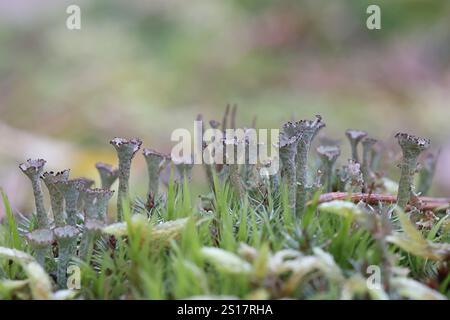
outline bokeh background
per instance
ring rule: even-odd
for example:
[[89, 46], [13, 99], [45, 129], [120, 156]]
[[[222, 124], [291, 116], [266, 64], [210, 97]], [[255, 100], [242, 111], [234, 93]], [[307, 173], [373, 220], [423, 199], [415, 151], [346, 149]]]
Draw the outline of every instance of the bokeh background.
[[[108, 142], [114, 136], [141, 137], [145, 145], [168, 153], [171, 149], [170, 134], [176, 128], [193, 128], [193, 121], [199, 112], [207, 119], [221, 119], [226, 103], [238, 104], [238, 126], [246, 126], [256, 115], [258, 128], [276, 128], [290, 118], [310, 118], [320, 113], [327, 123], [326, 134], [343, 140], [344, 161], [349, 150], [343, 133], [346, 128], [366, 129], [374, 138], [382, 139], [392, 146], [391, 165], [395, 164], [397, 148], [392, 135], [400, 129], [431, 138], [434, 150], [442, 148], [434, 190], [435, 195], [450, 195], [450, 0], [428, 0], [367, 1], [363, 0], [230, 0], [226, 1], [202, 0], [70, 0], [0, 0], [0, 186], [7, 192], [15, 209], [26, 212], [31, 210], [31, 189], [26, 178], [18, 169], [18, 164], [27, 158], [42, 157], [48, 161], [47, 169], [59, 170], [70, 167], [73, 175], [83, 175], [98, 179], [94, 167], [96, 160], [117, 164], [114, 149]], [[132, 193], [141, 195], [145, 193], [146, 175], [143, 157], [138, 154], [132, 170]], [[366, 9], [369, 4], [379, 4], [382, 11], [382, 30], [367, 30], [366, 25]], [[82, 28], [78, 32], [66, 29], [66, 7], [75, 3], [81, 7]]]

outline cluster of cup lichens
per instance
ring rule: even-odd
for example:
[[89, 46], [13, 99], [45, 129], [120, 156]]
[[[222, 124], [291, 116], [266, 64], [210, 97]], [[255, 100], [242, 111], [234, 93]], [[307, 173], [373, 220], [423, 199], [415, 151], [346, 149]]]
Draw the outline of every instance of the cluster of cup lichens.
[[[25, 235], [36, 259], [42, 266], [46, 267], [46, 257], [53, 257], [54, 248], [56, 244], [58, 255], [56, 276], [59, 287], [66, 287], [67, 270], [71, 257], [76, 256], [85, 261], [89, 262], [96, 241], [101, 235], [101, 231], [108, 221], [108, 204], [114, 192], [111, 187], [115, 181], [119, 180], [117, 207], [117, 220], [122, 221], [123, 217], [123, 208], [125, 201], [129, 196], [129, 182], [131, 162], [135, 154], [140, 148], [142, 142], [138, 139], [130, 139], [116, 138], [110, 141], [117, 151], [119, 162], [119, 169], [114, 169], [111, 164], [97, 163], [96, 167], [100, 176], [101, 188], [92, 188], [94, 181], [83, 177], [69, 179], [69, 170], [64, 170], [60, 172], [44, 172], [45, 160], [41, 159], [27, 161], [19, 166], [23, 173], [30, 179], [34, 195], [36, 211], [34, 229]], [[160, 172], [168, 162], [169, 157], [150, 149], [144, 149], [143, 154], [148, 165], [149, 181], [149, 198], [153, 199], [157, 197]], [[43, 181], [48, 190], [51, 204], [52, 220], [48, 216], [45, 206], [41, 181]]]
[[[303, 120], [295, 122], [286, 122], [281, 129], [279, 148], [282, 168], [280, 177], [285, 180], [288, 190], [288, 199], [290, 210], [299, 217], [303, 212], [309, 196], [314, 187], [320, 186], [324, 192], [340, 191], [353, 192], [367, 192], [372, 190], [376, 170], [381, 154], [381, 149], [377, 140], [367, 136], [367, 132], [358, 130], [347, 130], [346, 135], [349, 140], [351, 149], [351, 158], [342, 169], [335, 169], [336, 162], [341, 153], [340, 147], [336, 141], [325, 139], [316, 150], [320, 160], [320, 171], [319, 183], [308, 185], [308, 161], [312, 140], [325, 125], [319, 115], [315, 120]], [[396, 205], [404, 210], [410, 201], [416, 194], [414, 186], [414, 175], [417, 171], [419, 155], [429, 147], [430, 143], [428, 139], [419, 138], [405, 133], [398, 133], [396, 137], [403, 153], [403, 158], [400, 165], [401, 171]], [[423, 195], [428, 191], [435, 168], [437, 158], [429, 153], [425, 167], [421, 171], [419, 191]], [[359, 155], [358, 147], [362, 142], [362, 160]]]
[[[108, 204], [114, 192], [111, 187], [115, 181], [119, 180], [117, 199], [117, 220], [122, 222], [124, 206], [129, 199], [129, 181], [132, 161], [143, 142], [139, 139], [115, 138], [109, 142], [115, 147], [118, 157], [118, 169], [114, 169], [111, 165], [102, 163], [95, 164], [101, 179], [101, 188], [92, 188], [94, 181], [86, 178], [69, 179], [69, 170], [58, 172], [43, 172], [46, 161], [41, 159], [30, 160], [20, 165], [20, 169], [27, 175], [31, 182], [34, 194], [36, 213], [35, 229], [26, 235], [28, 241], [38, 262], [44, 266], [46, 257], [53, 257], [53, 248], [56, 244], [58, 254], [57, 265], [57, 282], [60, 287], [66, 286], [66, 271], [71, 257], [77, 256], [85, 261], [89, 261], [96, 240], [100, 237], [102, 229], [108, 221]], [[292, 213], [298, 217], [303, 213], [313, 186], [308, 184], [308, 165], [311, 147], [313, 140], [325, 125], [319, 115], [313, 120], [304, 120], [286, 123], [282, 126], [279, 142], [279, 155], [281, 162], [281, 172], [268, 179], [272, 186], [279, 187], [279, 181], [283, 179], [288, 190], [288, 203]], [[321, 163], [320, 183], [324, 191], [361, 191], [368, 190], [372, 182], [380, 154], [376, 139], [367, 137], [367, 132], [355, 130], [347, 130], [346, 134], [350, 142], [352, 153], [352, 157], [342, 170], [335, 169], [336, 162], [341, 153], [339, 146], [331, 140], [325, 142], [316, 149]], [[429, 140], [402, 133], [396, 134], [403, 153], [397, 203], [404, 210], [414, 194], [414, 179], [419, 156], [430, 144]], [[240, 169], [237, 164], [223, 165], [204, 164], [208, 180], [213, 190], [213, 177], [216, 173], [219, 178], [228, 180], [235, 190], [237, 196], [244, 198], [247, 194], [255, 173], [264, 168], [264, 164], [253, 165], [247, 164]], [[151, 149], [144, 149], [143, 152], [147, 165], [149, 179], [147, 200], [150, 208], [158, 198], [158, 190], [161, 172], [171, 160], [169, 156]], [[177, 163], [175, 166], [181, 181], [191, 176], [192, 163]], [[435, 166], [436, 157], [431, 157], [424, 168], [429, 171], [424, 177], [425, 182], [421, 192], [426, 192]], [[50, 195], [53, 220], [49, 219], [45, 206], [41, 181], [43, 181]], [[224, 144], [246, 143], [248, 141], [224, 140]], [[358, 146], [361, 141], [363, 146], [362, 163], [358, 153]], [[233, 107], [231, 124], [235, 128], [236, 111]], [[212, 128], [218, 128], [221, 124], [214, 120], [209, 122]], [[224, 131], [227, 123], [227, 111], [222, 124]], [[260, 175], [255, 175], [263, 180]]]

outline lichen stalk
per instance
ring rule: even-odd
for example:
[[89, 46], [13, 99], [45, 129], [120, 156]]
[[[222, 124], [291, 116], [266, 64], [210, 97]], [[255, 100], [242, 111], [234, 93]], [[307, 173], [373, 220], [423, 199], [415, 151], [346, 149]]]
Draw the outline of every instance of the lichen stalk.
[[288, 186], [288, 203], [292, 213], [295, 214], [296, 207], [297, 187], [297, 177], [296, 158], [298, 150], [298, 144], [302, 135], [300, 122], [286, 122], [281, 129], [279, 139], [279, 153], [281, 165], [281, 176]]
[[37, 229], [25, 235], [29, 244], [32, 248], [34, 252], [34, 256], [36, 260], [41, 266], [45, 268], [45, 259], [48, 253], [50, 252], [51, 246], [54, 240], [53, 232], [47, 228], [43, 229]]
[[182, 186], [186, 178], [188, 182], [190, 180], [192, 176], [192, 170], [194, 165], [192, 160], [189, 162], [182, 162], [175, 164], [175, 167], [178, 173], [179, 178], [178, 179], [178, 183]]
[[82, 190], [83, 186], [78, 179], [73, 179], [65, 181], [59, 181], [54, 184], [60, 191], [63, 195], [65, 203], [66, 223], [72, 226], [76, 226], [78, 217], [78, 203], [80, 195], [80, 190]]
[[[214, 152], [205, 153], [205, 149], [207, 148], [207, 143], [203, 140], [202, 147], [202, 151], [204, 159], [203, 164], [203, 165], [208, 183], [211, 190], [214, 190], [214, 173], [217, 173], [217, 168], [218, 164], [213, 164], [213, 161], [212, 161], [215, 155], [215, 149]], [[210, 126], [213, 130], [214, 129], [220, 130], [220, 127], [221, 123], [213, 119], [209, 121]]]
[[363, 155], [361, 171], [362, 171], [364, 183], [364, 188], [367, 189], [370, 185], [372, 182], [372, 174], [370, 166], [370, 161], [371, 152], [373, 147], [377, 142], [377, 140], [372, 138], [366, 138], [362, 141], [363, 149]]
[[108, 205], [109, 201], [115, 192], [113, 190], [105, 189], [98, 189], [98, 190], [95, 207], [97, 220], [98, 219], [105, 223], [107, 222], [108, 214]]
[[46, 161], [42, 159], [38, 159], [34, 160], [28, 159], [25, 163], [21, 163], [19, 167], [23, 173], [30, 179], [32, 186], [35, 202], [36, 213], [37, 219], [37, 228], [44, 228], [48, 227], [49, 223], [47, 213], [44, 204], [44, 198], [41, 184], [40, 177], [43, 171], [43, 168], [46, 163]]
[[49, 192], [51, 204], [52, 211], [54, 222], [56, 227], [60, 227], [65, 225], [64, 198], [64, 194], [60, 191], [58, 187], [58, 183], [63, 181], [67, 181], [69, 176], [69, 170], [62, 170], [64, 171], [53, 173], [55, 172], [46, 172], [41, 176]]
[[102, 222], [96, 219], [87, 219], [84, 224], [83, 235], [80, 243], [79, 254], [80, 258], [88, 264], [94, 248], [95, 241], [100, 234], [101, 231], [104, 226]]
[[136, 138], [128, 140], [123, 138], [113, 138], [110, 142], [115, 148], [117, 152], [119, 161], [119, 182], [117, 202], [117, 219], [122, 222], [123, 218], [123, 206], [128, 198], [129, 200], [129, 184], [130, 172], [132, 160], [137, 151], [140, 149], [142, 142], [141, 140]]
[[383, 154], [383, 149], [384, 149], [381, 141], [378, 141], [372, 148], [370, 154], [370, 168], [371, 172], [377, 172], [379, 168]]
[[414, 188], [414, 175], [416, 172], [418, 158], [421, 153], [428, 148], [430, 144], [430, 140], [413, 136], [405, 133], [398, 133], [394, 136], [398, 139], [398, 142], [402, 150], [403, 156], [402, 161], [400, 165], [401, 173], [397, 197], [397, 206], [403, 209], [405, 209], [412, 196]]
[[349, 140], [351, 146], [351, 150], [352, 158], [355, 162], [360, 163], [359, 157], [358, 154], [358, 145], [361, 140], [367, 136], [367, 132], [359, 130], [349, 129], [346, 131], [346, 135]]
[[281, 174], [282, 178], [286, 183], [288, 190], [288, 203], [291, 213], [295, 214], [296, 204], [296, 192], [297, 188], [296, 173], [295, 161], [297, 150], [297, 136], [291, 137], [290, 138], [281, 133], [280, 138], [279, 152], [281, 164]]
[[81, 194], [84, 202], [84, 220], [91, 219], [97, 219], [98, 215], [97, 208], [97, 200], [98, 196], [102, 189], [84, 189]]
[[317, 115], [315, 120], [302, 120], [297, 123], [300, 131], [299, 140], [297, 145], [296, 164], [297, 193], [296, 200], [296, 214], [299, 215], [304, 211], [305, 205], [307, 200], [308, 160], [311, 144], [314, 138], [321, 129], [325, 127], [325, 123], [322, 120], [321, 116]]
[[326, 192], [332, 192], [332, 182], [335, 164], [337, 159], [340, 155], [340, 148], [337, 146], [319, 146], [316, 150], [319, 155], [322, 164], [322, 168], [324, 176], [324, 185]]
[[143, 154], [146, 161], [147, 166], [148, 178], [148, 195], [147, 199], [153, 201], [158, 198], [159, 184], [160, 173], [165, 167], [169, 162], [170, 157], [167, 155], [158, 152], [154, 150], [145, 148], [143, 151]]
[[112, 165], [100, 162], [99, 162], [95, 165], [99, 173], [101, 184], [102, 189], [110, 189], [112, 185], [117, 179], [119, 175], [119, 170], [117, 169], [113, 169]]
[[[239, 162], [238, 155], [238, 146], [241, 142], [235, 137], [231, 138], [225, 138], [223, 142], [225, 147], [226, 166], [228, 169], [229, 177], [231, 185], [235, 193], [242, 201], [245, 197], [245, 191], [241, 176], [239, 171], [239, 167], [238, 162]], [[232, 146], [232, 150], [231, 154], [228, 153], [229, 147], [227, 146]]]
[[76, 248], [77, 238], [79, 233], [78, 229], [72, 226], [68, 225], [69, 226], [59, 227], [54, 229], [55, 236], [58, 246], [57, 276], [57, 284], [60, 289], [65, 289], [67, 285], [67, 271], [70, 260], [76, 253]]
[[[84, 177], [79, 177], [75, 179], [78, 181], [80, 191], [82, 191], [91, 188], [95, 183], [95, 181], [91, 179]], [[77, 207], [79, 212], [82, 210], [84, 204], [83, 202], [83, 198], [81, 195], [78, 199]]]
[[431, 187], [433, 179], [435, 174], [437, 161], [439, 157], [439, 151], [437, 154], [429, 153], [425, 156], [423, 166], [419, 173], [418, 193], [422, 196], [427, 195]]

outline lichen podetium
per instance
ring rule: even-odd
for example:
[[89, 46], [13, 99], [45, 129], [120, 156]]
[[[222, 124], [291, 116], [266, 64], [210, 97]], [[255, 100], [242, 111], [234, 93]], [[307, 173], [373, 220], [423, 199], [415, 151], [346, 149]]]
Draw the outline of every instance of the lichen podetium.
[[[229, 175], [230, 183], [236, 195], [242, 200], [246, 197], [246, 195], [243, 182], [239, 172], [238, 158], [238, 154], [237, 150], [239, 145], [244, 143], [244, 141], [241, 141], [235, 137], [231, 138], [226, 138], [223, 140], [224, 146], [227, 150], [225, 154], [226, 160], [226, 166], [229, 171]], [[230, 148], [233, 151], [228, 152]]]
[[37, 221], [38, 228], [44, 228], [48, 227], [49, 223], [47, 213], [44, 204], [44, 198], [41, 183], [40, 177], [43, 171], [43, 168], [46, 163], [45, 159], [39, 159], [33, 160], [29, 159], [24, 163], [20, 164], [19, 167], [24, 174], [29, 178], [31, 182], [35, 200], [36, 211]]
[[430, 190], [434, 175], [435, 175], [436, 167], [440, 152], [435, 153], [427, 153], [423, 161], [422, 167], [419, 174], [419, 181], [417, 190], [420, 195], [423, 196], [427, 195], [429, 190]]
[[119, 184], [117, 202], [117, 217], [118, 221], [123, 221], [123, 207], [125, 200], [129, 198], [129, 183], [131, 163], [134, 156], [141, 146], [142, 142], [139, 138], [130, 139], [130, 140], [116, 137], [110, 141], [117, 151], [119, 163]]
[[297, 196], [296, 194], [296, 215], [299, 216], [303, 213], [307, 199], [307, 185], [308, 159], [311, 143], [314, 138], [321, 129], [325, 127], [325, 124], [322, 120], [322, 116], [317, 115], [315, 120], [302, 120], [296, 123], [298, 124], [300, 132], [299, 139], [297, 146], [296, 163]]
[[300, 122], [289, 122], [284, 123], [281, 129], [279, 139], [279, 150], [281, 165], [281, 172], [282, 178], [286, 181], [288, 189], [288, 201], [291, 212], [295, 214], [296, 204], [297, 179], [296, 164], [297, 147], [302, 133], [301, 130]]
[[46, 172], [41, 176], [48, 190], [50, 195], [51, 205], [54, 222], [57, 227], [61, 227], [65, 224], [64, 201], [64, 194], [60, 191], [58, 187], [58, 183], [63, 181], [67, 181], [69, 176], [69, 170], [62, 170], [64, 171], [54, 173], [54, 171]]
[[79, 212], [78, 206], [80, 195], [80, 191], [82, 190], [83, 186], [82, 182], [78, 179], [72, 179], [65, 181], [62, 180], [55, 183], [56, 186], [64, 196], [65, 204], [66, 219], [66, 223], [73, 226], [76, 226]]
[[339, 146], [319, 146], [316, 150], [320, 158], [322, 164], [322, 168], [324, 175], [324, 189], [328, 192], [332, 192], [332, 182], [334, 167], [337, 159], [340, 155], [341, 152]]
[[367, 190], [370, 185], [372, 181], [371, 176], [372, 174], [370, 166], [370, 159], [371, 151], [373, 147], [377, 142], [377, 140], [372, 138], [366, 138], [362, 141], [363, 147], [363, 152], [362, 167], [361, 165], [364, 182], [364, 190]]
[[57, 278], [57, 283], [60, 289], [66, 288], [67, 283], [67, 268], [69, 264], [71, 257], [75, 255], [76, 251], [76, 246], [79, 230], [75, 227], [68, 225], [67, 226], [55, 228], [54, 233], [58, 246]]
[[410, 200], [414, 190], [414, 175], [416, 171], [417, 163], [419, 155], [430, 146], [430, 140], [428, 139], [421, 138], [405, 133], [398, 133], [394, 136], [398, 139], [398, 142], [402, 150], [403, 156], [400, 166], [401, 172], [397, 197], [397, 206], [403, 209], [405, 208]]
[[349, 129], [344, 132], [349, 140], [351, 146], [352, 158], [355, 162], [360, 163], [359, 157], [358, 154], [358, 145], [361, 140], [367, 136], [367, 132], [359, 130]]
[[159, 182], [160, 174], [162, 170], [166, 167], [170, 160], [170, 156], [163, 154], [151, 149], [146, 148], [143, 150], [143, 154], [146, 161], [148, 174], [148, 195], [147, 199], [150, 201], [154, 201], [158, 198]]
[[95, 165], [99, 173], [101, 181], [101, 185], [103, 189], [110, 189], [112, 185], [117, 179], [119, 175], [119, 173], [118, 169], [113, 169], [112, 165], [105, 163], [99, 162]]

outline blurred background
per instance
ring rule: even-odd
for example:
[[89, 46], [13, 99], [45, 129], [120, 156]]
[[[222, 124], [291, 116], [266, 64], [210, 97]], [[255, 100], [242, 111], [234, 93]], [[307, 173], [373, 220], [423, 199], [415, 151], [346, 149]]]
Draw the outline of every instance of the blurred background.
[[[115, 136], [142, 137], [145, 146], [168, 152], [174, 144], [169, 137], [175, 128], [193, 129], [193, 120], [201, 112], [206, 120], [221, 119], [227, 103], [238, 104], [238, 126], [248, 126], [256, 115], [259, 128], [277, 128], [285, 120], [308, 118], [320, 113], [327, 124], [324, 134], [343, 140], [344, 161], [348, 156], [348, 144], [344, 135], [345, 128], [363, 129], [392, 146], [392, 168], [399, 150], [392, 135], [401, 130], [432, 138], [432, 150], [442, 149], [433, 190], [435, 195], [450, 195], [450, 0], [398, 0], [394, 1], [336, 0], [233, 0], [223, 1], [201, 0], [85, 0], [0, 0], [0, 185], [7, 193], [15, 209], [26, 212], [32, 209], [30, 181], [18, 170], [18, 164], [29, 158], [41, 157], [47, 159], [47, 170], [71, 168], [73, 176], [82, 175], [98, 179], [94, 166], [97, 160], [117, 164], [114, 148], [107, 142]], [[131, 192], [143, 196], [147, 180], [144, 158], [139, 153], [133, 166]], [[66, 7], [75, 3], [81, 7], [81, 30], [70, 31], [66, 27]], [[378, 4], [381, 8], [382, 30], [367, 30], [368, 4]], [[200, 168], [196, 182], [204, 179]]]

